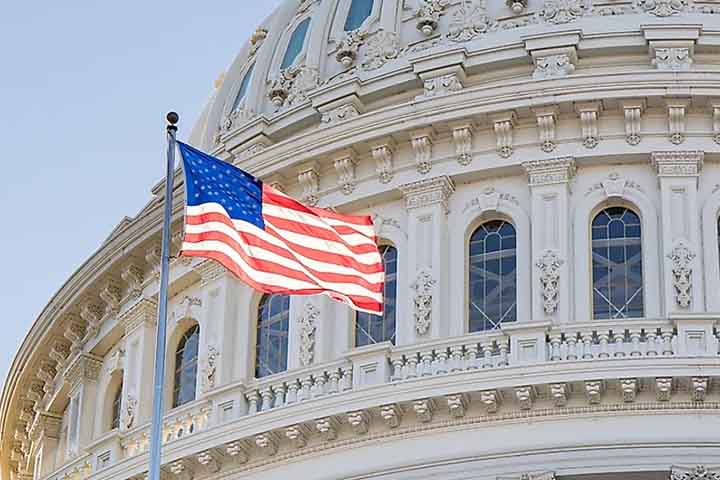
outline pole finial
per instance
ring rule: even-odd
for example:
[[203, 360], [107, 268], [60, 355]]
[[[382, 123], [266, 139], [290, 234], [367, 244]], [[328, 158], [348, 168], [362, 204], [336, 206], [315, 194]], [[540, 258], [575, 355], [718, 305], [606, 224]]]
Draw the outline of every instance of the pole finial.
[[177, 124], [179, 120], [179, 116], [176, 112], [172, 111], [168, 113], [167, 112], [166, 119], [169, 124], [173, 125]]

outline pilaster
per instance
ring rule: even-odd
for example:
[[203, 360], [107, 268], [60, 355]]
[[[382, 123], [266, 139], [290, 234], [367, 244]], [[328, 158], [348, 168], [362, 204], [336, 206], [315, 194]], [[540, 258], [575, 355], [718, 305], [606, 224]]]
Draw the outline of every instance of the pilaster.
[[70, 398], [79, 398], [79, 405], [77, 411], [77, 418], [74, 418], [71, 399], [71, 411], [70, 422], [76, 421], [77, 435], [77, 446], [81, 449], [92, 441], [95, 424], [94, 412], [96, 412], [96, 406], [98, 399], [98, 380], [102, 365], [102, 360], [90, 354], [82, 353], [76, 357], [68, 367], [65, 374], [66, 380], [70, 385]]
[[398, 298], [410, 298], [410, 315], [407, 322], [398, 324], [397, 340], [398, 346], [448, 335], [449, 331], [448, 314], [449, 310], [448, 291], [448, 254], [447, 243], [449, 199], [455, 188], [452, 179], [446, 176], [440, 176], [404, 185], [399, 188], [405, 197], [408, 216], [408, 232], [407, 273], [411, 288], [408, 296], [403, 292], [398, 292]]
[[570, 277], [571, 257], [570, 209], [569, 205], [570, 185], [576, 170], [574, 158], [570, 157], [523, 162], [523, 166], [528, 174], [531, 193], [531, 227], [533, 272], [532, 277], [532, 305], [531, 322], [551, 321], [555, 324], [568, 323], [571, 314], [572, 298], [572, 282]]
[[662, 263], [662, 274], [664, 311], [666, 315], [704, 312], [704, 292], [700, 238], [701, 240], [700, 222], [694, 212], [698, 212], [698, 178], [703, 165], [704, 155], [703, 151], [661, 151], [652, 153], [652, 164], [656, 168], [660, 183], [662, 236], [661, 241]]

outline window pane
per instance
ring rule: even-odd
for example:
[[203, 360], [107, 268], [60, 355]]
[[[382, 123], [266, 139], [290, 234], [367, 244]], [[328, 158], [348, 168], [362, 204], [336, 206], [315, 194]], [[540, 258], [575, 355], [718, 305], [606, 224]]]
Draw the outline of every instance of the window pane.
[[360, 28], [365, 20], [369, 17], [372, 12], [374, 1], [372, 0], [352, 0], [351, 6], [347, 17], [344, 29], [346, 31], [352, 31]]
[[186, 332], [181, 339], [176, 350], [175, 361], [174, 390], [173, 388], [173, 407], [177, 407], [184, 404], [195, 400], [198, 356], [199, 336], [199, 326], [195, 325]]
[[469, 253], [469, 332], [489, 330], [500, 328], [503, 323], [516, 321], [517, 311], [517, 283], [516, 232], [513, 225], [504, 221], [491, 221], [480, 226], [470, 238]]
[[305, 18], [296, 28], [292, 34], [281, 65], [281, 71], [291, 66], [302, 51], [305, 39], [310, 23], [310, 18]]
[[286, 295], [265, 295], [259, 304], [256, 339], [256, 377], [260, 378], [287, 370], [289, 319], [289, 303], [290, 297]]
[[232, 107], [232, 111], [236, 110], [244, 98], [247, 92], [252, 76], [254, 68], [254, 63], [247, 71], [244, 76], [237, 95], [235, 99]]
[[635, 318], [643, 316], [643, 295], [641, 233], [640, 218], [634, 211], [623, 207], [614, 207], [603, 210], [594, 218], [592, 228], [592, 264], [593, 286], [593, 319]]
[[394, 344], [396, 335], [396, 312], [397, 278], [397, 249], [392, 246], [386, 245], [379, 248], [383, 261], [385, 273], [383, 316], [374, 315], [364, 312], [357, 312], [355, 326], [355, 346], [363, 346], [388, 341]]

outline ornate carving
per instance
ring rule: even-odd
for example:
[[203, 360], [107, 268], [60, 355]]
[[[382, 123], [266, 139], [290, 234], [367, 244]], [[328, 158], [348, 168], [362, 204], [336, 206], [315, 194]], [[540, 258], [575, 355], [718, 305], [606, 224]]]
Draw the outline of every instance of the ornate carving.
[[720, 144], [720, 104], [712, 105], [713, 132], [713, 139], [715, 143]]
[[506, 4], [515, 15], [519, 15], [524, 12], [528, 5], [528, 0], [506, 0]]
[[386, 423], [390, 428], [397, 428], [400, 424], [402, 417], [402, 411], [398, 405], [394, 404], [390, 404], [381, 407], [380, 412], [380, 416]]
[[570, 157], [559, 158], [547, 160], [534, 160], [523, 162], [523, 166], [527, 172], [529, 177], [529, 184], [533, 186], [548, 185], [569, 182], [574, 176], [576, 169], [574, 158]]
[[547, 108], [541, 108], [535, 111], [538, 130], [539, 142], [540, 140], [542, 152], [550, 153], [556, 149], [556, 132], [557, 110], [554, 106]]
[[513, 152], [513, 132], [515, 121], [515, 115], [512, 114], [508, 116], [495, 119], [494, 124], [494, 131], [496, 136], [497, 150], [500, 156], [504, 158], [509, 158]]
[[429, 173], [432, 167], [432, 142], [431, 135], [425, 133], [413, 135], [411, 140], [416, 162], [418, 173], [423, 174]]
[[463, 89], [463, 83], [459, 76], [455, 73], [454, 73], [432, 78], [428, 78], [424, 80], [424, 98], [429, 98], [446, 95]]
[[480, 392], [480, 402], [484, 405], [486, 410], [488, 414], [497, 413], [501, 398], [499, 392], [495, 390], [487, 390]]
[[58, 369], [61, 370], [70, 355], [71, 351], [70, 349], [71, 345], [67, 342], [61, 339], [56, 339], [53, 343], [53, 345], [49, 353], [49, 357], [55, 361], [58, 365]]
[[559, 252], [549, 249], [544, 251], [536, 263], [540, 271], [540, 281], [543, 294], [543, 306], [546, 314], [551, 315], [556, 312], [559, 302], [559, 291], [560, 269], [564, 262], [559, 256]]
[[570, 55], [566, 53], [557, 54], [542, 56], [537, 56], [534, 58], [535, 68], [533, 75], [533, 79], [544, 79], [562, 77], [572, 74], [575, 70], [575, 66]]
[[85, 322], [86, 326], [85, 336], [83, 341], [86, 342], [94, 337], [98, 334], [103, 316], [103, 310], [93, 299], [86, 299], [81, 305], [79, 315], [81, 319]]
[[392, 179], [394, 174], [393, 155], [393, 145], [389, 143], [385, 143], [377, 145], [372, 148], [372, 155], [376, 162], [376, 170], [380, 182], [384, 184], [389, 183]]
[[142, 293], [142, 286], [144, 278], [144, 272], [140, 265], [135, 262], [131, 262], [124, 267], [121, 273], [121, 277], [128, 286], [128, 292], [131, 298], [135, 299], [139, 298]]
[[204, 467], [208, 472], [212, 473], [216, 473], [220, 471], [222, 464], [220, 456], [215, 450], [207, 450], [198, 454], [196, 458], [198, 463]]
[[255, 111], [245, 106], [243, 101], [226, 115], [222, 119], [220, 126], [220, 132], [227, 132], [232, 130], [233, 126], [241, 122], [248, 120], [256, 115]]
[[187, 461], [183, 459], [179, 459], [169, 464], [169, 471], [179, 480], [193, 480], [194, 474]]
[[363, 411], [355, 411], [347, 414], [347, 419], [348, 423], [356, 434], [366, 434], [369, 429], [369, 418], [367, 414]]
[[338, 435], [338, 422], [332, 417], [325, 417], [315, 421], [315, 427], [317, 431], [320, 435], [325, 441], [332, 441], [336, 439]]
[[501, 201], [509, 202], [519, 207], [519, 202], [517, 198], [507, 193], [497, 191], [494, 187], [487, 187], [482, 190], [482, 195], [474, 198], [467, 202], [462, 212], [465, 213], [471, 209], [476, 209], [481, 212], [492, 211], [497, 211]]
[[306, 446], [308, 434], [307, 429], [304, 425], [301, 424], [297, 425], [293, 425], [285, 428], [285, 435], [295, 448], [302, 448]]
[[673, 383], [672, 377], [656, 377], [656, 396], [658, 401], [669, 401], [672, 393]]
[[430, 36], [437, 28], [440, 17], [444, 13], [446, 8], [449, 4], [449, 0], [419, 0], [419, 6], [415, 14], [417, 20], [416, 27], [426, 36]]
[[78, 319], [73, 315], [69, 315], [70, 319], [67, 323], [63, 335], [67, 339], [71, 342], [71, 350], [74, 352], [80, 350], [82, 347], [85, 336], [86, 329], [85, 328], [85, 322]]
[[550, 395], [556, 407], [566, 407], [569, 395], [569, 386], [565, 383], [556, 383], [550, 385]]
[[206, 361], [202, 376], [203, 388], [205, 392], [211, 390], [216, 386], [217, 364], [220, 353], [214, 346], [210, 345], [207, 349]]
[[122, 415], [123, 413], [122, 423], [123, 427], [127, 430], [131, 429], [134, 425], [136, 417], [137, 411], [138, 402], [136, 398], [132, 395], [128, 394], [125, 399], [123, 404], [123, 408]]
[[436, 282], [432, 277], [431, 273], [427, 270], [421, 269], [418, 273], [416, 280], [411, 286], [415, 293], [413, 299], [414, 309], [413, 314], [416, 331], [418, 335], [425, 335], [429, 330], [431, 322], [433, 292]]
[[397, 34], [393, 32], [388, 32], [381, 29], [369, 37], [366, 42], [365, 57], [361, 67], [365, 70], [374, 70], [382, 67], [389, 61], [398, 57], [400, 52], [399, 47], [399, 39]]
[[159, 243], [152, 243], [147, 249], [145, 255], [145, 259], [150, 268], [150, 272], [156, 279], [159, 278], [160, 273], [161, 253], [161, 247]]
[[591, 149], [597, 146], [599, 141], [598, 122], [601, 105], [598, 101], [592, 103], [580, 104], [575, 106], [580, 118], [582, 132], [583, 144], [586, 148]]
[[620, 388], [622, 393], [623, 401], [627, 403], [634, 402], [639, 388], [638, 384], [638, 380], [634, 378], [628, 379], [620, 379]]
[[704, 159], [704, 151], [668, 151], [666, 152], [652, 152], [652, 163], [657, 168], [658, 176], [667, 177], [675, 177], [698, 176], [703, 167]]
[[626, 139], [627, 143], [634, 146], [639, 144], [641, 140], [640, 134], [641, 132], [641, 118], [644, 108], [644, 103], [632, 102], [623, 105], [625, 123]]
[[667, 47], [665, 48], [654, 48], [654, 57], [652, 60], [652, 64], [659, 70], [669, 70], [674, 71], [685, 70], [689, 70], [693, 62], [690, 49], [686, 47]]
[[432, 421], [433, 414], [435, 407], [435, 402], [431, 399], [421, 399], [413, 402], [412, 406], [417, 418], [420, 422], [425, 423]]
[[302, 202], [311, 206], [315, 206], [319, 199], [319, 176], [317, 171], [313, 166], [309, 166], [298, 173], [298, 181], [303, 189]]
[[491, 24], [491, 20], [487, 13], [483, 0], [464, 0], [455, 12], [449, 26], [447, 37], [450, 41], [457, 42], [465, 42], [473, 40], [486, 33], [490, 28]]
[[673, 283], [676, 293], [676, 302], [680, 307], [687, 308], [690, 306], [692, 299], [691, 291], [692, 285], [692, 267], [696, 254], [690, 248], [685, 241], [681, 239], [675, 245], [673, 249], [667, 256], [671, 261], [672, 267]]
[[595, 381], [585, 381], [585, 393], [588, 400], [590, 404], [600, 404], [601, 400], [602, 393], [604, 389], [604, 383], [599, 380]]
[[236, 441], [227, 444], [225, 450], [228, 456], [233, 459], [241, 463], [247, 462], [249, 457], [247, 448], [243, 441]]
[[451, 178], [447, 176], [441, 176], [422, 180], [408, 184], [403, 185], [399, 187], [406, 199], [406, 207], [408, 210], [425, 207], [436, 204], [441, 204], [445, 212], [448, 213], [448, 201], [450, 196], [455, 190], [454, 184]]
[[79, 354], [69, 366], [66, 371], [65, 374], [67, 381], [73, 386], [80, 382], [85, 380], [92, 381], [97, 381], [102, 366], [102, 362], [94, 356], [87, 354]]
[[307, 93], [320, 85], [318, 69], [303, 66], [289, 68], [280, 72], [277, 78], [272, 81], [268, 92], [268, 96], [273, 104], [278, 108], [294, 106], [304, 102], [307, 98]]
[[306, 303], [302, 314], [298, 319], [300, 342], [300, 349], [299, 354], [301, 366], [308, 366], [312, 364], [314, 359], [315, 343], [315, 334], [320, 313], [319, 309], [311, 303]]
[[680, 13], [686, 8], [687, 4], [686, 0], [636, 0], [636, 6], [643, 11], [659, 17], [668, 17]]
[[709, 385], [709, 381], [708, 377], [693, 377], [690, 383], [691, 397], [694, 402], [704, 402], [706, 395]]
[[360, 47], [368, 34], [366, 31], [360, 30], [355, 30], [346, 33], [345, 37], [341, 40], [338, 48], [336, 52], [336, 60], [346, 68], [349, 68], [356, 60]]
[[354, 191], [356, 184], [356, 178], [355, 174], [356, 160], [353, 151], [347, 150], [334, 160], [334, 166], [338, 176], [338, 184], [345, 195], [350, 195]]
[[265, 432], [255, 436], [255, 444], [260, 450], [265, 452], [267, 455], [272, 456], [276, 454], [278, 449], [278, 440], [276, 436], [273, 432]]
[[251, 37], [249, 41], [250, 45], [249, 56], [252, 57], [256, 54], [261, 47], [268, 34], [268, 30], [258, 27]]
[[465, 166], [469, 165], [472, 161], [473, 137], [473, 129], [471, 125], [465, 125], [453, 128], [452, 133], [455, 145], [457, 158], [459, 164]]
[[106, 315], [116, 315], [119, 311], [122, 298], [122, 291], [119, 285], [115, 281], [114, 279], [108, 279], [99, 293], [100, 298], [106, 303], [105, 312]]
[[720, 480], [720, 470], [716, 468], [710, 469], [702, 465], [699, 465], [693, 468], [674, 466], [671, 469], [670, 480]]
[[361, 112], [356, 105], [352, 103], [341, 105], [331, 110], [327, 111], [322, 114], [321, 122], [322, 126], [327, 127], [333, 126], [343, 122], [360, 116]]
[[605, 195], [609, 198], [622, 197], [626, 188], [631, 188], [639, 191], [643, 191], [639, 184], [631, 180], [626, 179], [616, 172], [611, 172], [606, 179], [591, 186], [585, 194], [589, 195], [595, 191], [603, 190]]
[[670, 141], [677, 146], [685, 141], [686, 112], [687, 102], [681, 101], [676, 102], [668, 102], [667, 108], [668, 110], [668, 114]]
[[584, 2], [581, 0], [546, 0], [544, 8], [540, 14], [547, 22], [555, 24], [563, 24], [571, 22], [584, 14]]
[[535, 396], [535, 392], [533, 386], [525, 386], [521, 387], [515, 387], [514, 392], [516, 400], [521, 410], [530, 410], [532, 406]]

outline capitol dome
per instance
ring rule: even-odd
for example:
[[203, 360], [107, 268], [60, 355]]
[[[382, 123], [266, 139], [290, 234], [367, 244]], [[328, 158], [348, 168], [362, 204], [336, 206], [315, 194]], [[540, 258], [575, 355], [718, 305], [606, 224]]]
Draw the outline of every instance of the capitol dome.
[[[354, 312], [326, 297], [268, 296], [251, 290], [214, 261], [179, 256], [184, 196], [180, 172], [175, 190], [163, 438], [163, 479], [274, 479], [683, 480], [720, 480], [720, 8], [718, 0], [287, 0], [257, 28], [213, 92], [188, 142], [247, 171], [307, 204], [374, 217], [387, 274], [384, 317]], [[162, 204], [159, 185], [154, 197], [136, 217], [125, 219], [49, 302], [26, 337], [8, 375], [0, 403], [0, 475], [3, 480], [141, 480], [147, 476]]]

